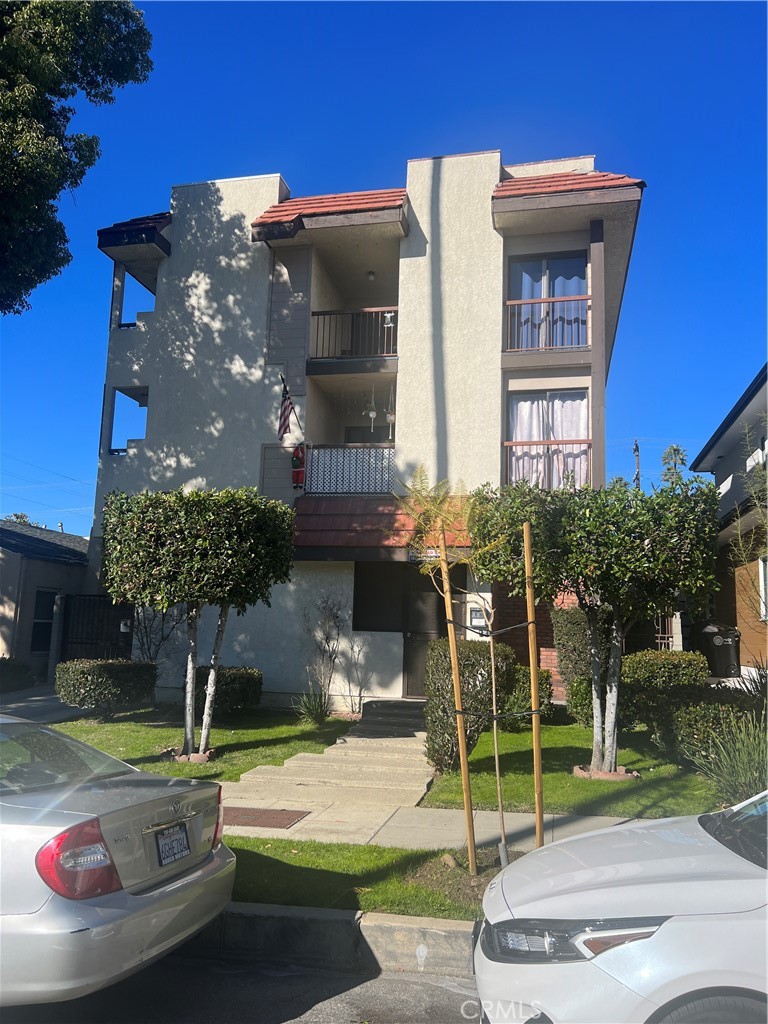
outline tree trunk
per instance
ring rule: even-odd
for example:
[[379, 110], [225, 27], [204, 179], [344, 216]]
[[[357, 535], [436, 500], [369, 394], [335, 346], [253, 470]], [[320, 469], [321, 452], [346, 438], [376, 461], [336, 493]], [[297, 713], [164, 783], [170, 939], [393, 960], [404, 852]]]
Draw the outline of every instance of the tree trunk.
[[605, 751], [602, 770], [608, 772], [615, 772], [617, 768], [617, 724], [618, 694], [621, 674], [622, 644], [623, 635], [619, 624], [614, 620], [611, 632], [611, 640], [606, 685], [605, 742]]
[[206, 697], [202, 725], [199, 753], [204, 753], [208, 750], [213, 714], [220, 654], [229, 608], [228, 604], [219, 607], [219, 614], [216, 634], [212, 652], [206, 690]]
[[185, 691], [184, 742], [183, 753], [189, 755], [195, 750], [195, 684], [197, 661], [197, 630], [200, 611], [199, 607], [189, 603], [187, 613], [187, 627], [188, 647]]
[[599, 770], [603, 762], [603, 730], [601, 697], [602, 677], [599, 644], [599, 634], [597, 614], [588, 612], [587, 617], [590, 651], [592, 694], [593, 726], [593, 742], [591, 766], [591, 770]]

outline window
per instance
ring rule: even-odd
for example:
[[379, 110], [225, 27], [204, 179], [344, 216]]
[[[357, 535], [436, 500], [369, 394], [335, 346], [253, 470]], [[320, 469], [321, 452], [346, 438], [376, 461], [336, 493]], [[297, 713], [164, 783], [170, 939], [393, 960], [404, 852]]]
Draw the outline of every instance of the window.
[[146, 426], [148, 399], [148, 389], [145, 385], [136, 387], [116, 388], [114, 392], [114, 405], [110, 449], [111, 454], [126, 454], [129, 442], [144, 439], [146, 435]]
[[31, 646], [31, 654], [46, 654], [50, 652], [56, 591], [37, 590], [35, 596], [34, 616], [33, 620]]
[[586, 254], [578, 253], [522, 259], [510, 258], [508, 266], [507, 350], [529, 350], [586, 347], [588, 343], [587, 314]]
[[510, 392], [508, 402], [507, 480], [511, 483], [522, 479], [546, 488], [555, 488], [567, 483], [582, 487], [590, 482], [590, 466], [589, 415], [587, 391], [583, 389], [565, 390], [520, 393]]

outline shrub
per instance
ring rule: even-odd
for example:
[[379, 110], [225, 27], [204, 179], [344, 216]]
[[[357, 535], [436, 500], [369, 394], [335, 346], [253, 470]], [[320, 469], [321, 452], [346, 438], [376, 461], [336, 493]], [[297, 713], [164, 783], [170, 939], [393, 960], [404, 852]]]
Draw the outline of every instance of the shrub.
[[0, 658], [0, 693], [4, 693], [31, 688], [37, 685], [37, 680], [29, 665], [14, 658], [4, 656]]
[[[457, 731], [449, 643], [446, 638], [430, 641], [425, 668], [425, 718], [427, 734], [426, 749], [428, 759], [440, 771], [455, 769], [459, 763]], [[473, 750], [481, 734], [491, 723], [492, 705], [490, 644], [479, 641], [458, 640], [457, 645], [462, 691], [462, 701], [468, 753]], [[513, 649], [503, 644], [496, 644], [495, 650], [498, 711], [522, 711], [530, 709], [529, 669], [518, 664]], [[540, 702], [543, 713], [549, 713], [551, 706], [551, 690], [549, 674], [543, 671], [540, 675]], [[503, 727], [517, 728], [521, 719], [502, 720]]]
[[768, 744], [765, 714], [738, 713], [732, 709], [723, 714], [718, 707], [717, 723], [709, 722], [703, 734], [696, 734], [692, 742], [681, 736], [680, 747], [699, 772], [712, 781], [721, 800], [728, 805], [736, 804], [766, 789], [766, 764], [768, 757]]
[[721, 734], [724, 721], [734, 716], [740, 718], [758, 715], [762, 712], [750, 695], [726, 685], [714, 685], [692, 688], [690, 703], [670, 707], [668, 729], [661, 734], [668, 750], [682, 759], [694, 764], [708, 757], [715, 741]]
[[292, 706], [300, 721], [311, 724], [322, 725], [331, 714], [331, 702], [330, 695], [324, 687], [310, 684], [310, 689], [297, 697], [294, 701]]
[[[551, 616], [553, 626], [554, 642], [557, 653], [559, 671], [566, 689], [577, 679], [591, 679], [591, 664], [590, 643], [585, 611], [577, 607], [563, 609], [552, 609]], [[601, 678], [604, 679], [607, 669], [610, 644], [610, 631], [612, 623], [612, 611], [602, 607], [598, 610], [599, 650], [601, 664]], [[589, 720], [591, 724], [591, 698]]]
[[[219, 666], [217, 673], [216, 692], [214, 708], [214, 717], [252, 710], [260, 704], [263, 680], [262, 673], [258, 668], [236, 666]], [[195, 704], [196, 714], [201, 715], [204, 709], [209, 671], [209, 666], [198, 666], [196, 673]]]
[[55, 691], [65, 704], [84, 709], [94, 709], [103, 717], [110, 717], [117, 709], [153, 703], [157, 672], [155, 663], [119, 660], [107, 661], [81, 659], [62, 663], [56, 666]]
[[715, 689], [706, 683], [709, 673], [706, 658], [698, 652], [664, 651], [647, 650], [626, 656], [622, 661], [621, 689], [619, 696], [621, 726], [642, 725], [647, 727], [653, 742], [663, 750], [674, 750], [676, 746], [673, 713], [676, 709], [699, 703], [711, 703], [717, 699]]
[[[576, 677], [571, 680], [567, 687], [566, 698], [568, 712], [578, 725], [584, 728], [591, 728], [593, 720], [592, 691], [591, 679], [582, 677]], [[619, 698], [619, 704], [621, 704], [622, 695], [620, 691]]]
[[[531, 710], [531, 697], [530, 670], [528, 666], [517, 664], [514, 668], [514, 683], [512, 691], [507, 695], [502, 695], [498, 702], [500, 711], [507, 715], [517, 715], [521, 717], [508, 717], [500, 720], [500, 727], [506, 731], [516, 731], [521, 728], [530, 726], [531, 716], [522, 717], [520, 714]], [[551, 672], [541, 668], [538, 675], [539, 703], [542, 721], [551, 718], [553, 709], [552, 700]], [[498, 646], [496, 646], [497, 678], [498, 684]]]

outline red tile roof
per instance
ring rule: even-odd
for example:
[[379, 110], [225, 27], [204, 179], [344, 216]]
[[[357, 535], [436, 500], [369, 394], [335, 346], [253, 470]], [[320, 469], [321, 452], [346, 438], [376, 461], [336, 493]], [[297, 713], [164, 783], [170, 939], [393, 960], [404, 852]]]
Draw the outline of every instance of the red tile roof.
[[[396, 499], [384, 497], [324, 497], [302, 496], [295, 501], [296, 514], [294, 536], [295, 547], [370, 547], [403, 548], [409, 546], [413, 537], [414, 521], [400, 510]], [[468, 546], [469, 540], [464, 534], [451, 532], [445, 537], [448, 547]]]
[[315, 196], [286, 200], [270, 207], [258, 218], [252, 222], [252, 226], [291, 222], [301, 217], [332, 214], [366, 212], [389, 209], [396, 209], [402, 206], [406, 196], [406, 189], [399, 188], [383, 190]]
[[645, 182], [628, 176], [604, 172], [593, 172], [577, 173], [567, 172], [538, 176], [511, 178], [501, 181], [495, 188], [492, 198], [518, 198], [560, 193], [566, 193], [635, 186], [645, 188]]

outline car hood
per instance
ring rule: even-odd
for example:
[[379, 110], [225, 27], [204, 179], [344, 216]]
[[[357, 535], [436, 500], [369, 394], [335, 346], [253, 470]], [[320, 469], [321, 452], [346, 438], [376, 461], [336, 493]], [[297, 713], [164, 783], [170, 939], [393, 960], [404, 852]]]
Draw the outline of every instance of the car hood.
[[705, 832], [695, 817], [682, 817], [617, 826], [561, 841], [531, 853], [510, 865], [491, 883], [488, 902], [496, 920], [511, 912], [514, 917], [557, 918], [656, 916], [744, 912], [766, 904], [766, 873], [759, 867], [727, 849]]

